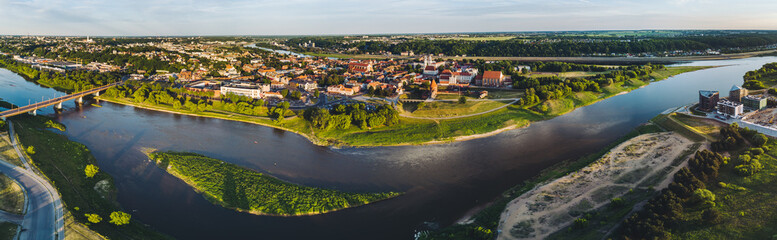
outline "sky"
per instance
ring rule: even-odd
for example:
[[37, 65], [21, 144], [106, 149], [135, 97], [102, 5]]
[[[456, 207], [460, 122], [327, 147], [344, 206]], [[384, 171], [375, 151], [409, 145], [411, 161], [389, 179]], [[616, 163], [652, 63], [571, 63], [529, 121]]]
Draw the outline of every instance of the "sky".
[[361, 34], [539, 31], [618, 30], [669, 29], [746, 29], [777, 30], [777, 1], [771, 0], [519, 0], [425, 0], [421, 1], [399, 0], [341, 0], [335, 1], [311, 0], [96, 0], [0, 0], [0, 35], [157, 36], [244, 35], [292, 35]]

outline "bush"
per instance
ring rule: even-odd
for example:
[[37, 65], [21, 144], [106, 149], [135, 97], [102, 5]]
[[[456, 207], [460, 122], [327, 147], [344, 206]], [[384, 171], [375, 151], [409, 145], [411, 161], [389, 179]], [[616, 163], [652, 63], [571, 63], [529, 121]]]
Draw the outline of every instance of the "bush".
[[96, 167], [98, 166], [92, 164], [88, 164], [85, 169], [85, 175], [89, 178], [91, 178], [95, 176], [99, 171], [99, 167]]
[[467, 101], [467, 99], [463, 96], [461, 96], [458, 101], [459, 104], [465, 104]]
[[706, 189], [696, 189], [698, 190], [694, 191], [693, 201], [697, 204], [701, 205], [705, 207], [711, 207], [715, 206], [715, 201], [716, 197], [715, 194], [710, 191]]
[[584, 218], [577, 218], [579, 219], [575, 219], [573, 226], [574, 229], [582, 229], [587, 227], [588, 225], [588, 220]]
[[722, 216], [720, 212], [714, 209], [707, 209], [702, 212], [702, 220], [707, 223], [710, 224], [719, 224], [722, 220]]
[[102, 221], [102, 218], [97, 214], [85, 214], [85, 215], [90, 223], [98, 223]]
[[131, 216], [130, 214], [119, 211], [115, 211], [110, 214], [110, 219], [111, 217], [110, 223], [112, 223], [118, 226], [129, 224]]
[[27, 154], [30, 155], [34, 155], [36, 153], [35, 150], [34, 146], [29, 146], [26, 150]]

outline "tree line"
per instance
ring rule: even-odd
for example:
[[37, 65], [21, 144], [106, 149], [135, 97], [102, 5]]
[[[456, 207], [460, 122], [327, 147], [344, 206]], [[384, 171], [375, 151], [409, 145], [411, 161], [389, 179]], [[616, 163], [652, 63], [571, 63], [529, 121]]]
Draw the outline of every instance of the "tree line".
[[340, 104], [334, 106], [331, 110], [315, 107], [306, 109], [303, 113], [303, 117], [314, 127], [321, 130], [340, 129], [348, 129], [352, 125], [363, 129], [368, 127], [391, 126], [399, 123], [399, 114], [391, 105], [380, 105], [374, 111], [367, 110], [365, 103], [355, 103], [346, 105]]

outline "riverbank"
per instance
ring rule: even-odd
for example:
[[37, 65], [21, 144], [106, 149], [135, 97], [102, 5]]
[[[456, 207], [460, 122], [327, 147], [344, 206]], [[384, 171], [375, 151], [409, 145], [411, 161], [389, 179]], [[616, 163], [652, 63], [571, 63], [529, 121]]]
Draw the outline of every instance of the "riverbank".
[[325, 146], [340, 146], [363, 147], [387, 146], [422, 145], [465, 141], [494, 135], [510, 129], [528, 126], [532, 122], [547, 120], [570, 112], [577, 108], [589, 105], [608, 98], [634, 90], [647, 85], [652, 82], [660, 81], [679, 74], [710, 68], [694, 66], [696, 67], [671, 67], [651, 73], [649, 81], [642, 81], [635, 79], [631, 79], [624, 82], [615, 83], [603, 88], [601, 93], [587, 92], [572, 93], [560, 99], [548, 100], [531, 106], [520, 106], [512, 104], [499, 110], [476, 116], [443, 120], [409, 118], [400, 116], [399, 124], [374, 128], [360, 128], [352, 125], [345, 129], [316, 130], [306, 121], [299, 117], [295, 117], [278, 121], [266, 118], [210, 111], [200, 111], [196, 112], [161, 104], [138, 103], [125, 98], [102, 95], [98, 99], [120, 104], [152, 110], [185, 115], [216, 118], [257, 124], [296, 133], [306, 138], [316, 145]]
[[282, 216], [299, 216], [320, 214], [355, 207], [398, 196], [401, 193], [350, 193], [298, 185], [282, 181], [271, 176], [256, 172], [252, 170], [194, 153], [162, 152], [149, 152], [148, 157], [159, 167], [188, 184], [212, 203], [228, 208], [257, 215]]
[[[586, 218], [585, 213], [595, 212], [614, 201], [617, 202], [630, 192], [665, 188], [661, 183], [681, 166], [687, 155], [682, 154], [692, 145], [691, 141], [676, 133], [675, 132], [645, 134], [632, 138], [612, 149], [603, 157], [580, 170], [533, 189], [510, 202], [501, 216], [499, 239], [544, 239], [570, 225], [578, 218]], [[613, 206], [628, 211], [630, 206]], [[590, 223], [590, 228], [599, 223]], [[615, 216], [619, 219], [624, 216]], [[609, 225], [615, 226], [617, 222]]]
[[92, 177], [85, 176], [84, 169], [89, 164], [97, 165], [96, 161], [86, 146], [69, 140], [64, 136], [53, 131], [49, 124], [52, 119], [41, 116], [20, 115], [12, 117], [15, 130], [19, 140], [20, 148], [27, 149], [26, 153], [32, 163], [55, 187], [61, 196], [63, 204], [77, 222], [88, 226], [92, 230], [111, 239], [123, 239], [127, 238], [142, 239], [168, 239], [169, 237], [153, 231], [143, 224], [137, 221], [130, 221], [128, 225], [117, 226], [106, 221], [98, 223], [91, 223], [86, 219], [85, 214], [98, 214], [106, 220], [112, 212], [122, 210], [115, 201], [116, 190], [113, 184], [113, 177], [106, 173], [101, 171]]

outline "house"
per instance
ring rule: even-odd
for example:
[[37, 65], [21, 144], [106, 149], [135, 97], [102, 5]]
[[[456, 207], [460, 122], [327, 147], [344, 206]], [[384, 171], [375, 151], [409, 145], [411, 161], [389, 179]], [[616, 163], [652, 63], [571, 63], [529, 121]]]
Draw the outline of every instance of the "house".
[[430, 66], [426, 66], [423, 71], [423, 75], [430, 76], [437, 76], [438, 72], [438, 71], [436, 67], [437, 66], [431, 65]]
[[318, 88], [318, 84], [314, 81], [306, 81], [299, 85], [299, 87], [300, 87], [306, 91], [311, 92]]
[[351, 62], [350, 62], [348, 66], [349, 71], [351, 72], [358, 73], [356, 72], [364, 73], [373, 71], [373, 67], [371, 63]]
[[501, 71], [485, 71], [482, 77], [482, 81], [481, 85], [484, 86], [496, 87], [500, 87], [503, 85], [505, 77], [504, 76]]
[[720, 114], [726, 115], [732, 117], [737, 117], [743, 113], [743, 105], [742, 103], [730, 101], [730, 100], [723, 99], [718, 102], [717, 107], [717, 112]]
[[345, 86], [339, 84], [337, 85], [332, 85], [328, 87], [327, 88], [327, 92], [331, 94], [336, 94], [350, 96], [354, 94], [355, 93], [354, 88], [345, 87]]
[[265, 92], [264, 95], [265, 98], [272, 98], [283, 99], [283, 95], [278, 92]]
[[733, 85], [729, 93], [729, 99], [730, 101], [741, 102], [743, 97], [748, 95], [748, 91], [740, 86], [736, 85]]
[[705, 111], [710, 112], [715, 109], [716, 106], [719, 100], [719, 92], [717, 91], [701, 90], [699, 92], [699, 104], [698, 109], [702, 111]]
[[742, 104], [746, 107], [750, 109], [759, 110], [766, 108], [767, 104], [767, 98], [762, 96], [746, 96], [742, 97]]

